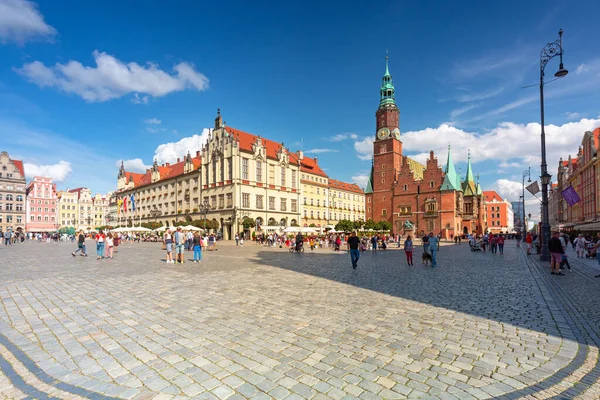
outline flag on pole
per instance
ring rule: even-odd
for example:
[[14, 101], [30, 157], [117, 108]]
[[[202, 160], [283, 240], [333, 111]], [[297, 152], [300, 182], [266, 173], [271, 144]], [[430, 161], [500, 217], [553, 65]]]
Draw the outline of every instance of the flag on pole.
[[534, 181], [534, 182], [527, 186], [526, 189], [533, 195], [534, 195], [541, 191], [540, 190], [539, 186], [537, 181]]
[[135, 211], [136, 207], [135, 208], [135, 203], [134, 194], [132, 194], [131, 193], [130, 200], [132, 211]]
[[580, 197], [572, 186], [568, 187], [562, 191], [562, 195], [565, 200], [568, 204], [571, 207], [581, 201]]
[[120, 199], [118, 201], [117, 212], [118, 210], [118, 215], [120, 215], [121, 211], [122, 203], [123, 205], [123, 201], [124, 200]]
[[127, 211], [127, 196], [123, 198], [123, 210], [125, 214]]

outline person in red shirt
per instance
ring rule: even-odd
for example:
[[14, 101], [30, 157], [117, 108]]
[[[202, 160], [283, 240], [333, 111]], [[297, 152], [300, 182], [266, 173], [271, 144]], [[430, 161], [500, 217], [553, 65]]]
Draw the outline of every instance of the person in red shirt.
[[533, 238], [531, 234], [532, 233], [528, 233], [526, 237], [527, 249], [527, 255], [531, 255], [531, 251], [533, 240]]
[[501, 234], [500, 234], [497, 240], [498, 247], [501, 255], [502, 254], [503, 254], [505, 239], [503, 235]]
[[97, 255], [97, 260], [104, 258], [104, 251], [105, 241], [106, 237], [102, 229], [96, 235]]

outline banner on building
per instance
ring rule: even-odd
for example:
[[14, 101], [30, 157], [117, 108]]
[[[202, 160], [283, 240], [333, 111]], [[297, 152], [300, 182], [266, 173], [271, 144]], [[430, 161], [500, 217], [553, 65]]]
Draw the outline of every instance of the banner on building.
[[562, 191], [562, 196], [565, 200], [569, 206], [573, 206], [579, 202], [581, 201], [580, 197], [572, 186], [568, 187]]
[[534, 182], [527, 186], [526, 189], [533, 195], [534, 195], [541, 191], [540, 190], [539, 186], [537, 181], [534, 181]]

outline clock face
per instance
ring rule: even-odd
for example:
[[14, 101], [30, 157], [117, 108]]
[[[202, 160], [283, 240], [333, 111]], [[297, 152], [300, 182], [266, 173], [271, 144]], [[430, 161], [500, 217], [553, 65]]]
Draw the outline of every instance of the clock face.
[[392, 132], [392, 134], [396, 139], [400, 139], [400, 133], [399, 128], [394, 128]]
[[389, 129], [385, 127], [384, 127], [380, 129], [379, 130], [377, 134], [378, 139], [382, 140], [388, 137], [390, 133]]

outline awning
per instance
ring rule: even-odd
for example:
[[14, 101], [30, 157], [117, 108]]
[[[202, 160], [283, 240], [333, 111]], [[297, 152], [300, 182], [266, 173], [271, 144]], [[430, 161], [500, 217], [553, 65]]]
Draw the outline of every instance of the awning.
[[576, 230], [589, 231], [600, 231], [600, 222], [589, 222], [591, 223], [576, 225], [575, 228]]

